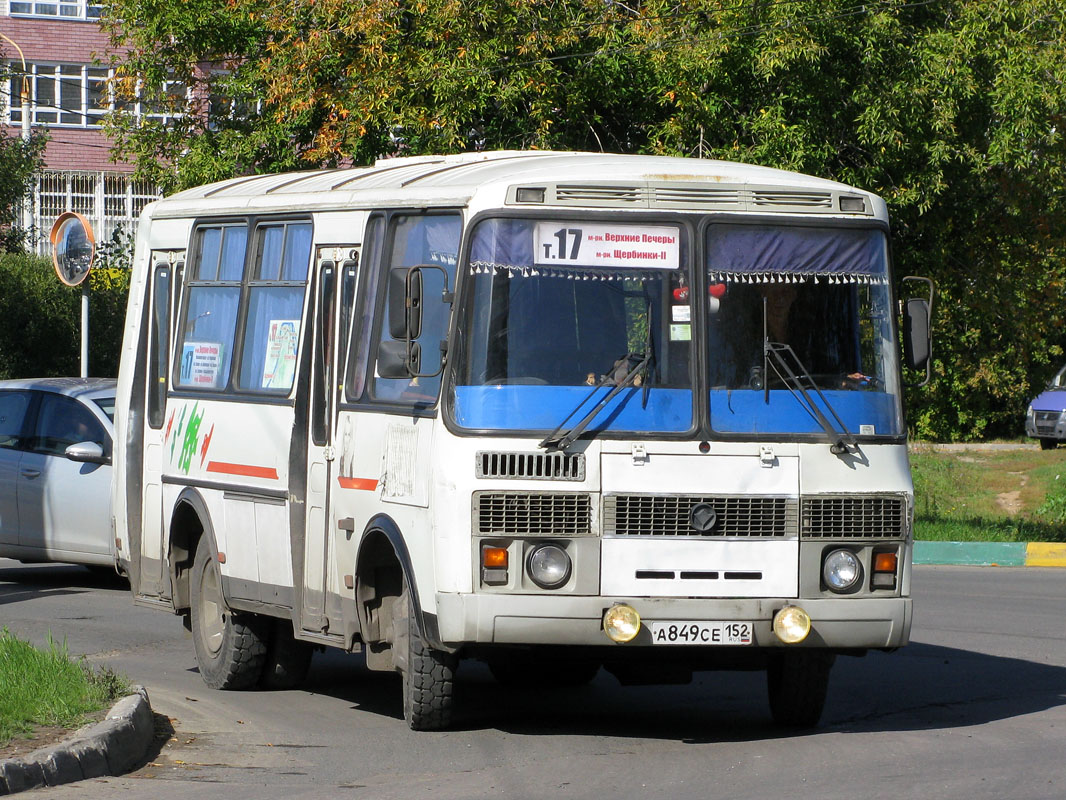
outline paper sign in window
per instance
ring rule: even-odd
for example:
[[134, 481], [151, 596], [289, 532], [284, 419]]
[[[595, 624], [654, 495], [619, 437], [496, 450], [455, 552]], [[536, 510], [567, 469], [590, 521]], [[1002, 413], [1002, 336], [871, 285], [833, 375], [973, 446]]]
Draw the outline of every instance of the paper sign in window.
[[290, 389], [293, 384], [296, 366], [300, 320], [271, 320], [269, 324], [264, 369], [261, 386], [265, 389]]

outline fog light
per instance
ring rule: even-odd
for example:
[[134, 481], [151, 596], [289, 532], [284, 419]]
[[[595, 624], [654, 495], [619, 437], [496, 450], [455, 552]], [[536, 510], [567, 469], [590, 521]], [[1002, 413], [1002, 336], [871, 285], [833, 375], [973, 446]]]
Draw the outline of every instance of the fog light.
[[530, 551], [527, 562], [527, 568], [531, 579], [540, 587], [546, 589], [555, 589], [565, 584], [570, 577], [571, 569], [571, 560], [563, 548], [554, 544], [542, 544], [535, 547]]
[[803, 641], [808, 635], [811, 629], [811, 619], [805, 611], [799, 607], [789, 605], [779, 610], [775, 615], [773, 621], [773, 630], [776, 636], [784, 643], [793, 644]]
[[822, 574], [825, 585], [833, 592], [842, 593], [855, 588], [862, 578], [862, 567], [857, 555], [850, 550], [838, 549], [832, 551], [826, 555], [823, 564]]
[[641, 629], [641, 622], [639, 613], [629, 605], [619, 604], [608, 609], [603, 618], [603, 627], [606, 634], [611, 640], [620, 643], [628, 642], [635, 638]]

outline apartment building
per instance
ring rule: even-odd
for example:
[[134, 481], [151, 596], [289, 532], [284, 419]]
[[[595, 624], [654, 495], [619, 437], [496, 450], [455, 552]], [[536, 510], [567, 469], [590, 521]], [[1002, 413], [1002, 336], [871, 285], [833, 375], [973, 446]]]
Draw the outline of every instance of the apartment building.
[[45, 253], [51, 224], [63, 212], [73, 210], [85, 215], [93, 225], [98, 242], [108, 241], [116, 229], [131, 231], [143, 206], [159, 195], [153, 185], [131, 179], [132, 166], [110, 160], [110, 143], [100, 124], [111, 107], [107, 84], [110, 73], [108, 66], [109, 40], [98, 24], [104, 4], [87, 0], [0, 0], [0, 40], [9, 78], [5, 91], [3, 117], [8, 135], [19, 136], [24, 122], [21, 98], [23, 59], [29, 83], [29, 120], [33, 129], [47, 128], [50, 137], [45, 154], [45, 168], [37, 178], [33, 193], [33, 222], [36, 229], [38, 250]]

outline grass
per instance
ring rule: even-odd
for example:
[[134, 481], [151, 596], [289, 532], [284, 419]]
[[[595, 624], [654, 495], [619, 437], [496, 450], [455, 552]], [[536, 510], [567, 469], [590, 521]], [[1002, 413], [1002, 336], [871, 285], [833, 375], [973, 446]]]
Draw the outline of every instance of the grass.
[[919, 540], [974, 541], [1066, 542], [1066, 447], [1051, 451], [1015, 450], [998, 452], [968, 451], [959, 452], [921, 451], [910, 454], [915, 491], [915, 538]]
[[77, 727], [85, 722], [87, 717], [127, 693], [129, 683], [108, 668], [93, 669], [82, 659], [72, 659], [64, 646], [50, 640], [48, 649], [39, 649], [15, 636], [4, 627], [0, 632], [0, 747], [14, 739], [27, 737], [38, 726]]

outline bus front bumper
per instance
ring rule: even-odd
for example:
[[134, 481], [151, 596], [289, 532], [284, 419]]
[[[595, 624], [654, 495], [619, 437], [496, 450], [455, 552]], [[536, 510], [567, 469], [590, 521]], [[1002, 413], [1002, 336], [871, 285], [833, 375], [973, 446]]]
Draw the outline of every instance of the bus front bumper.
[[[471, 644], [604, 646], [609, 647], [651, 646], [649, 636], [640, 636], [623, 646], [610, 641], [602, 629], [602, 616], [608, 608], [621, 602], [631, 606], [640, 614], [644, 629], [656, 621], [717, 622], [752, 622], [755, 647], [807, 646], [840, 649], [877, 649], [898, 647], [908, 643], [913, 608], [909, 597], [787, 599], [783, 598], [733, 599], [630, 598], [551, 595], [492, 595], [437, 593], [436, 600], [440, 640], [451, 648]], [[798, 605], [811, 616], [811, 634], [799, 645], [785, 645], [772, 633], [772, 616], [785, 605]]]

